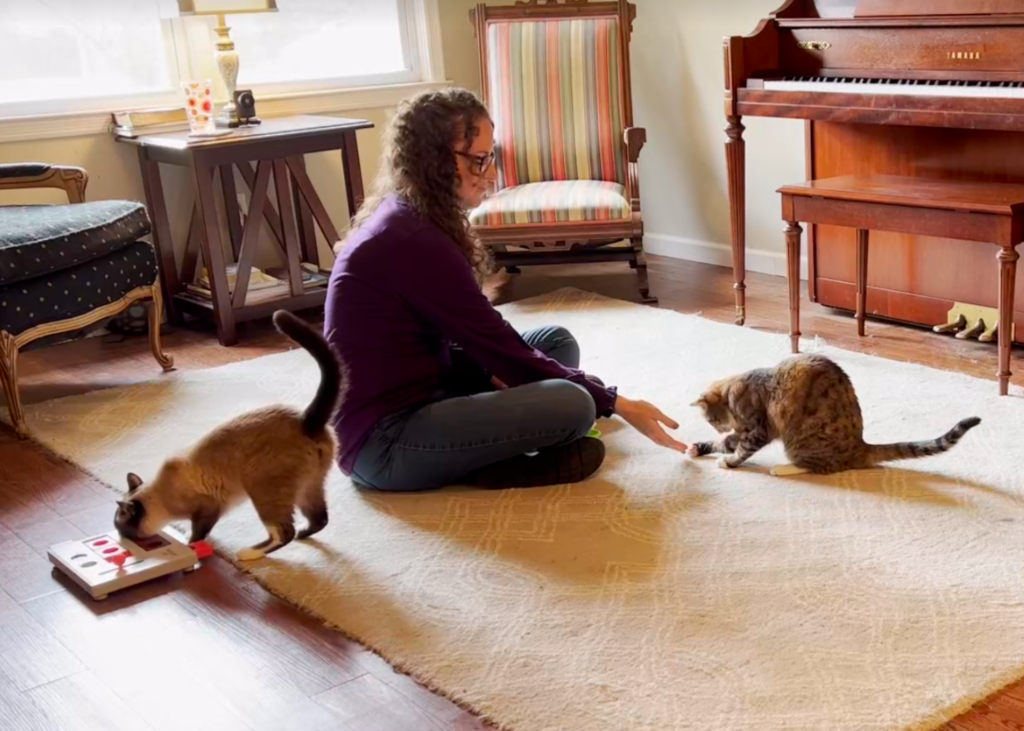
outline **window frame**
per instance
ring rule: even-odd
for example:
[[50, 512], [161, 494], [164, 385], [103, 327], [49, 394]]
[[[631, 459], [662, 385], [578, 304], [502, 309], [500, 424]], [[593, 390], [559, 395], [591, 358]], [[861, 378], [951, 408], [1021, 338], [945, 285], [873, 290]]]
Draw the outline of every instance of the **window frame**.
[[[226, 90], [214, 63], [215, 35], [212, 30], [215, 19], [210, 17], [204, 22], [197, 18], [163, 19], [165, 48], [168, 55], [171, 89], [160, 91], [113, 96], [0, 103], [0, 143], [107, 133], [112, 112], [176, 107], [183, 103], [179, 87], [181, 80], [191, 78], [209, 78], [213, 81], [215, 105], [226, 102]], [[439, 87], [445, 83], [438, 0], [399, 0], [402, 41], [409, 70], [385, 74], [251, 85], [260, 115], [310, 114], [392, 106], [405, 97], [422, 89]]]

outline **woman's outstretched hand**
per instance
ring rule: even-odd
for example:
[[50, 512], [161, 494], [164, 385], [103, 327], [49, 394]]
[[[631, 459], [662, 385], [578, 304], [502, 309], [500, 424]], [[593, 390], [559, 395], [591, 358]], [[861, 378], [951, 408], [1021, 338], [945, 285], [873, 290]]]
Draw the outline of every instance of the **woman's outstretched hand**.
[[619, 395], [616, 401], [615, 412], [633, 427], [659, 445], [679, 452], [686, 453], [688, 445], [675, 439], [666, 432], [664, 427], [674, 430], [679, 428], [679, 424], [667, 416], [650, 403], [639, 400], [632, 400]]

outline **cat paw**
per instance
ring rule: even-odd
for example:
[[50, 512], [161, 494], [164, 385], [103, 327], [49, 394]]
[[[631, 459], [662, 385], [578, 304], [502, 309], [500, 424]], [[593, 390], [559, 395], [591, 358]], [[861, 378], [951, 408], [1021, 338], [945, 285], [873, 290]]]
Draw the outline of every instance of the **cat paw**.
[[733, 467], [729, 463], [727, 458], [723, 456], [718, 458], [717, 462], [717, 466], [722, 469], [732, 469]]
[[691, 444], [687, 449], [687, 455], [693, 458], [697, 458], [701, 456], [701, 452], [699, 447], [695, 444]]
[[251, 548], [245, 548], [238, 551], [237, 556], [240, 561], [252, 561], [262, 559], [265, 555], [263, 550], [249, 547]]

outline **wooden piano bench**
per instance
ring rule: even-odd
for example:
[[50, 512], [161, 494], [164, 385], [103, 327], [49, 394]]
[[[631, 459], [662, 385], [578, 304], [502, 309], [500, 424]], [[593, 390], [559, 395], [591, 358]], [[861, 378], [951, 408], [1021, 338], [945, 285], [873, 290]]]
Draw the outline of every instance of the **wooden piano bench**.
[[859, 336], [864, 336], [867, 281], [869, 230], [983, 242], [996, 245], [999, 270], [998, 375], [1000, 395], [1007, 395], [1010, 376], [1010, 357], [1013, 329], [1013, 313], [1016, 266], [1019, 255], [1016, 248], [1024, 236], [1024, 185], [954, 181], [915, 177], [870, 175], [829, 178], [780, 188], [786, 232], [792, 352], [799, 352], [800, 267], [802, 223], [847, 227], [857, 229], [857, 277], [856, 316]]

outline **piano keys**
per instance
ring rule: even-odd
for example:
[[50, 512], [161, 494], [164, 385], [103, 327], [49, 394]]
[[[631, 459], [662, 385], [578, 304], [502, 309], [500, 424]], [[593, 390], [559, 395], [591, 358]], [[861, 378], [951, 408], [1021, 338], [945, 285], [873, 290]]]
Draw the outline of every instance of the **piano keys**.
[[[789, 0], [748, 35], [725, 38], [727, 152], [737, 324], [745, 321], [745, 151], [743, 116], [764, 116], [806, 120], [808, 179], [854, 174], [922, 175], [965, 180], [1024, 182], [1024, 0]], [[956, 302], [993, 308], [998, 294], [989, 253], [973, 245], [943, 238], [903, 236], [877, 233], [867, 310], [875, 316], [931, 327], [943, 323]], [[841, 310], [855, 309], [855, 232], [824, 226], [808, 229], [809, 291], [812, 301]], [[1016, 322], [1024, 324], [1024, 312], [1015, 313]]]
[[1024, 82], [972, 82], [951, 80], [883, 79], [814, 77], [787, 77], [777, 80], [765, 80], [761, 88], [767, 91], [889, 95], [968, 98], [1003, 99], [1024, 99]]

